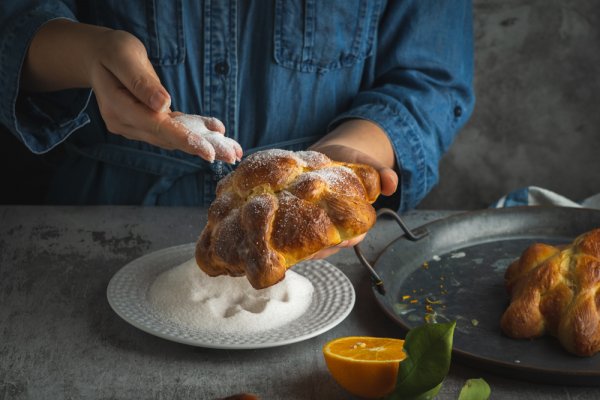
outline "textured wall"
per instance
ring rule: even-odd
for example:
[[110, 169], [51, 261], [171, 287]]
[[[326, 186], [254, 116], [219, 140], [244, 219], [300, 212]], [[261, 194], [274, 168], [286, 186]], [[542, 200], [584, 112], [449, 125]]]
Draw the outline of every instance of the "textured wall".
[[471, 209], [485, 207], [505, 193], [523, 186], [534, 185], [545, 187], [575, 200], [580, 200], [600, 191], [600, 2], [592, 0], [474, 0], [475, 60], [476, 73], [475, 82], [477, 101], [473, 116], [457, 138], [449, 153], [442, 160], [439, 183], [418, 208]]

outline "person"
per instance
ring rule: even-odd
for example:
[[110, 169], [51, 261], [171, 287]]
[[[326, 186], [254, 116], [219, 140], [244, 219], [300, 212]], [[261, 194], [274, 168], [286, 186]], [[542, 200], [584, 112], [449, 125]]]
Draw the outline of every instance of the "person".
[[383, 197], [377, 203], [403, 212], [415, 207], [438, 180], [438, 162], [470, 115], [475, 101], [472, 86], [473, 64], [472, 9], [471, 0], [376, 0], [331, 0], [207, 1], [109, 0], [84, 2], [72, 0], [4, 0], [0, 6], [0, 86], [0, 122], [33, 153], [61, 152], [45, 200], [53, 204], [121, 204], [207, 206], [214, 199], [216, 182], [235, 167], [219, 159], [213, 162], [188, 141], [184, 129], [172, 121], [174, 112], [214, 117], [224, 124], [205, 118], [207, 130], [218, 131], [240, 143], [245, 155], [267, 148], [298, 150], [308, 148], [322, 152], [336, 160], [372, 164], [380, 172]]

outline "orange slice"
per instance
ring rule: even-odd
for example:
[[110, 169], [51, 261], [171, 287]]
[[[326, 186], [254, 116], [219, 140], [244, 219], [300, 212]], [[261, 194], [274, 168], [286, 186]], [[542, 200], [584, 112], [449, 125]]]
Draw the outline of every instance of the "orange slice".
[[400, 362], [406, 358], [406, 354], [403, 350], [404, 340], [399, 339], [358, 336], [351, 336], [334, 339], [323, 346], [323, 353], [327, 367], [335, 380], [345, 389], [352, 394], [366, 398], [380, 398], [392, 392], [395, 387]]

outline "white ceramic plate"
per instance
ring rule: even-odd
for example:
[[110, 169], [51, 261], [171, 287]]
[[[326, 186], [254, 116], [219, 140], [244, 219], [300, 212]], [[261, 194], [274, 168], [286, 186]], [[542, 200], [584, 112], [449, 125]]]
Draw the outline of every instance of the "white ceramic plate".
[[302, 275], [312, 282], [314, 289], [312, 301], [307, 311], [297, 319], [284, 326], [262, 332], [231, 334], [221, 334], [173, 324], [148, 301], [147, 294], [150, 287], [159, 274], [188, 260], [194, 256], [195, 243], [191, 243], [160, 250], [141, 257], [127, 264], [114, 275], [107, 288], [107, 297], [110, 305], [117, 314], [130, 324], [150, 334], [169, 340], [195, 346], [226, 349], [253, 349], [279, 346], [297, 342], [311, 338], [329, 330], [345, 319], [352, 309], [355, 301], [355, 292], [349, 279], [338, 269], [324, 260], [311, 260], [300, 263], [293, 267], [293, 271]]

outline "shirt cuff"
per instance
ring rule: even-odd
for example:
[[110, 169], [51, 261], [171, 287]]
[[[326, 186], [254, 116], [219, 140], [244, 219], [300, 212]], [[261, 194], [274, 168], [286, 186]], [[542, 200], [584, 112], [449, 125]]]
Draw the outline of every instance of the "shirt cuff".
[[375, 123], [386, 133], [394, 149], [396, 164], [395, 170], [399, 178], [398, 190], [390, 197], [381, 196], [375, 204], [376, 208], [386, 207], [401, 212], [415, 208], [418, 203], [428, 192], [425, 156], [425, 152], [417, 129], [407, 111], [393, 108], [388, 104], [376, 102], [359, 105], [335, 118], [329, 125], [329, 130], [334, 128], [345, 120], [352, 119], [363, 119]]
[[40, 154], [48, 151], [63, 141], [74, 131], [90, 122], [89, 117], [84, 112], [91, 95], [91, 89], [73, 89], [50, 93], [20, 93], [19, 85], [24, 62], [31, 41], [41, 26], [52, 20], [62, 18], [75, 19], [67, 5], [57, 2], [43, 5], [16, 16], [4, 28], [0, 40], [0, 85], [3, 89], [0, 99], [0, 122], [34, 153]]

